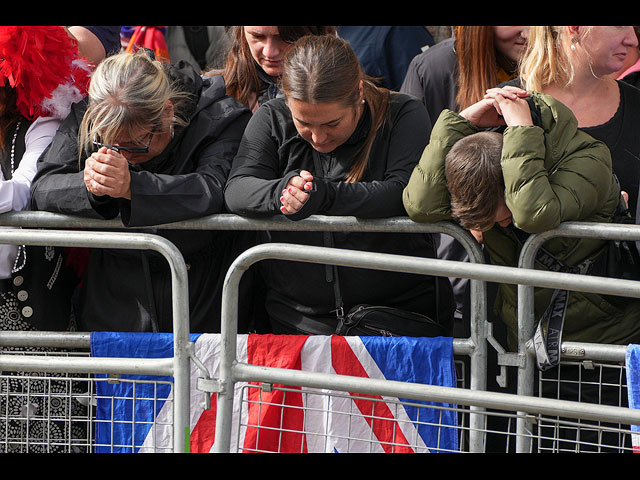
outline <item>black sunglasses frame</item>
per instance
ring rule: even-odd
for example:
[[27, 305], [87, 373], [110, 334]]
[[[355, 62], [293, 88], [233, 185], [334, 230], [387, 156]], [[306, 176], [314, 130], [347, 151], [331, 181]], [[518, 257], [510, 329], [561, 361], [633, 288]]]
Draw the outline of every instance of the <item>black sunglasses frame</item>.
[[148, 153], [150, 148], [150, 144], [155, 130], [155, 126], [150, 132], [148, 141], [146, 146], [134, 147], [136, 146], [123, 146], [107, 144], [102, 143], [95, 140], [93, 141], [93, 145], [99, 147], [105, 147], [113, 150], [117, 152], [126, 152], [134, 154], [141, 154]]

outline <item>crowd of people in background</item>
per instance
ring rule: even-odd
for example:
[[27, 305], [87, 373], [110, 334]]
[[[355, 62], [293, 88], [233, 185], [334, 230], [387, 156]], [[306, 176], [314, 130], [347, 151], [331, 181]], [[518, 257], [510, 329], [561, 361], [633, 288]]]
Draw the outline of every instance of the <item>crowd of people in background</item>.
[[[468, 230], [482, 246], [490, 263], [515, 266], [525, 237], [569, 221], [612, 222], [621, 209], [631, 218], [636, 216], [640, 175], [640, 137], [634, 131], [640, 117], [639, 58], [636, 26], [604, 26], [109, 26], [27, 27], [5, 26], [0, 27], [0, 135], [2, 212], [30, 209], [103, 219], [121, 218], [124, 227], [147, 227], [225, 212], [250, 217], [284, 215], [293, 222], [315, 215], [345, 215], [363, 218], [407, 216], [418, 222], [454, 221]], [[0, 330], [171, 331], [171, 283], [166, 263], [153, 252], [1, 246]], [[402, 323], [398, 311], [426, 320], [410, 333], [417, 336], [462, 336], [469, 333], [467, 280], [272, 260], [253, 266], [242, 281], [239, 318], [240, 333], [337, 334], [362, 305], [393, 308], [392, 321]], [[219, 332], [223, 277], [232, 261], [245, 249], [267, 241], [467, 261], [463, 247], [445, 235], [395, 233], [192, 231], [153, 229], [179, 247], [188, 266], [190, 326], [192, 332]], [[563, 340], [624, 344], [640, 341], [638, 301], [601, 295], [571, 293], [565, 307]], [[559, 238], [546, 246], [559, 263], [577, 269], [602, 255], [604, 241]], [[489, 314], [506, 327], [504, 342], [515, 349], [516, 287], [503, 285], [494, 288]], [[535, 318], [541, 318], [556, 295], [542, 288], [536, 295]]]

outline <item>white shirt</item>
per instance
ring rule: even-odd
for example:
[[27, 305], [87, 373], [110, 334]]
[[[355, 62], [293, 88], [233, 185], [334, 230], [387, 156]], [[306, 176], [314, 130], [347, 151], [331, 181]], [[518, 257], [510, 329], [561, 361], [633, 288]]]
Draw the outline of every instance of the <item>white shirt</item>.
[[[50, 117], [39, 117], [31, 125], [25, 135], [25, 152], [10, 180], [5, 180], [0, 170], [0, 213], [24, 210], [29, 203], [31, 183], [37, 170], [37, 161], [41, 154], [50, 143], [62, 121], [61, 119]], [[0, 278], [5, 279], [11, 277], [11, 272], [15, 262], [18, 249], [18, 245], [0, 245]], [[1, 227], [5, 228], [15, 228], [13, 227]]]

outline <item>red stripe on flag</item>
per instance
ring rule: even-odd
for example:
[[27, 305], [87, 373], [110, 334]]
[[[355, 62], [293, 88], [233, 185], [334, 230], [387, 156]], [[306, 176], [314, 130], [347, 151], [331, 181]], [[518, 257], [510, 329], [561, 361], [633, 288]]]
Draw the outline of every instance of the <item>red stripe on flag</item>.
[[215, 393], [211, 397], [211, 408], [202, 412], [195, 426], [190, 435], [190, 452], [195, 453], [209, 453], [214, 443], [215, 437], [215, 430], [217, 406], [217, 397]]
[[[254, 387], [248, 389], [249, 412], [244, 444], [245, 451], [264, 451], [286, 453], [307, 453], [307, 446], [304, 431], [304, 416], [302, 396], [299, 392], [285, 392], [278, 390], [266, 392]], [[308, 336], [304, 335], [249, 335], [247, 347], [248, 363], [263, 366], [301, 370], [301, 353]]]
[[[369, 425], [384, 451], [388, 453], [410, 453], [414, 452], [399, 426], [387, 404], [378, 400], [382, 399], [382, 396], [352, 393], [356, 405]], [[334, 335], [331, 339], [332, 365], [336, 373], [367, 378], [368, 374], [344, 337]], [[367, 398], [376, 400], [364, 400]]]

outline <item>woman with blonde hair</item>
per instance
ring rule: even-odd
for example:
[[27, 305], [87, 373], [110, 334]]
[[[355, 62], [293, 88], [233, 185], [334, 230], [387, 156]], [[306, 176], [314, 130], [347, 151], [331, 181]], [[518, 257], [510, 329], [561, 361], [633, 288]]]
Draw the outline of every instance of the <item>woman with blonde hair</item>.
[[628, 203], [631, 213], [635, 215], [638, 198], [638, 184], [640, 180], [640, 139], [636, 131], [640, 116], [640, 91], [624, 82], [616, 79], [611, 75], [621, 69], [630, 50], [639, 44], [633, 26], [535, 26], [530, 29], [528, 48], [523, 56], [519, 81], [523, 88], [549, 94], [569, 107], [578, 121], [578, 127], [606, 144], [611, 152], [613, 169], [619, 180], [623, 191], [628, 195]]
[[[258, 109], [248, 124], [225, 190], [225, 201], [232, 212], [247, 216], [284, 215], [293, 222], [314, 215], [334, 215], [379, 218], [403, 215], [402, 191], [427, 142], [427, 137], [414, 133], [428, 127], [428, 118], [424, 106], [413, 98], [378, 87], [362, 72], [357, 57], [347, 42], [332, 35], [302, 37], [285, 55], [282, 87], [285, 97], [268, 102]], [[341, 327], [348, 317], [347, 313], [359, 305], [380, 305], [418, 313], [430, 319], [417, 333], [407, 329], [408, 323], [398, 322], [389, 330], [423, 336], [451, 335], [452, 317], [451, 287], [447, 279], [353, 268], [342, 268], [293, 262], [271, 261], [260, 264], [266, 287], [266, 307], [274, 333], [332, 334], [345, 332]], [[264, 241], [283, 242], [429, 257], [436, 255], [430, 234], [283, 232], [265, 232]]]
[[[165, 65], [141, 51], [135, 54], [123, 53], [109, 57], [99, 64], [92, 78], [87, 99], [77, 104], [39, 161], [38, 170], [32, 186], [31, 209], [105, 219], [120, 217], [125, 226], [150, 226], [197, 218], [223, 211], [223, 188], [245, 126], [251, 115], [248, 109], [227, 95], [222, 78], [204, 78], [188, 64]], [[102, 330], [123, 331], [170, 331], [172, 327], [169, 272], [165, 261], [148, 252], [128, 252], [100, 249], [91, 251], [81, 290], [82, 310], [78, 326], [84, 331]], [[167, 238], [179, 248], [189, 266], [191, 331], [217, 331], [219, 327], [220, 287], [231, 249], [239, 243], [232, 233], [215, 231], [157, 230], [158, 234]]]

